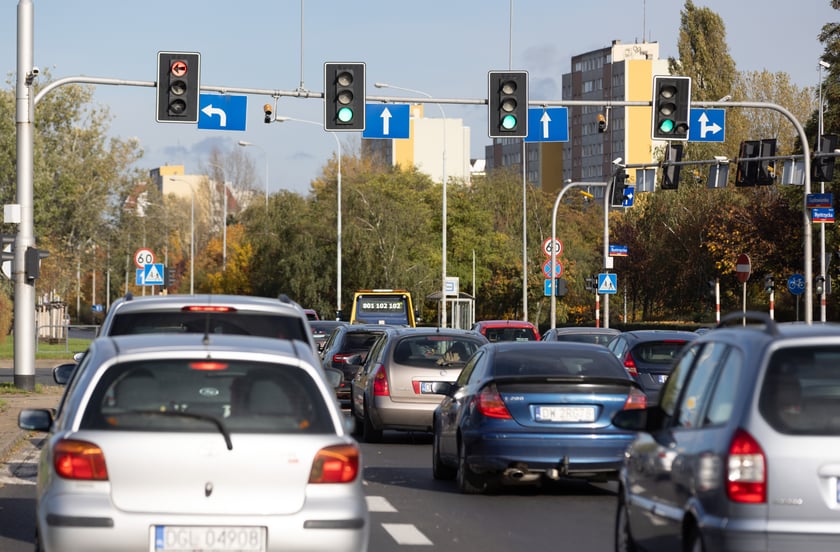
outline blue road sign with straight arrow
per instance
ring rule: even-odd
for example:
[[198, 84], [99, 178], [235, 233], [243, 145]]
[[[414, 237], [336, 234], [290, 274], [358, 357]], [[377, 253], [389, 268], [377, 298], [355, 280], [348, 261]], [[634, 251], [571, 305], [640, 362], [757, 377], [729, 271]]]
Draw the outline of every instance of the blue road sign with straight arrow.
[[366, 111], [365, 129], [362, 134], [363, 138], [372, 139], [406, 139], [410, 137], [410, 110], [408, 104], [379, 104], [367, 103]]
[[528, 108], [528, 134], [524, 142], [565, 142], [569, 140], [568, 123], [568, 108], [564, 107], [556, 108]]

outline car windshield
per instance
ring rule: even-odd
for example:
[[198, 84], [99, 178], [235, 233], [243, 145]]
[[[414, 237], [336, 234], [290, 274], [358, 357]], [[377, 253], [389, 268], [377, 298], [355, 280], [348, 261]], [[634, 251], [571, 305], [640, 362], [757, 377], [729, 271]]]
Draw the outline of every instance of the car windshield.
[[121, 431], [207, 432], [254, 433], [333, 433], [335, 429], [326, 404], [314, 380], [306, 371], [293, 366], [241, 361], [216, 361], [197, 358], [191, 359], [140, 361], [115, 365], [108, 369], [96, 385], [87, 404], [81, 424], [82, 429]]
[[779, 432], [787, 434], [827, 435], [840, 436], [840, 372], [837, 368], [840, 363], [840, 346], [813, 347], [807, 348], [788, 348], [777, 351], [771, 357], [762, 386], [759, 401], [759, 411], [771, 426]]
[[535, 332], [529, 328], [524, 328], [506, 327], [504, 328], [486, 328], [484, 333], [488, 340], [492, 342], [503, 341], [533, 341], [537, 339]]
[[160, 312], [123, 312], [116, 315], [109, 335], [145, 334], [150, 333], [200, 333], [248, 335], [308, 341], [307, 331], [300, 318], [273, 314], [237, 311], [221, 312], [196, 312], [184, 310]]
[[536, 347], [528, 350], [519, 349], [497, 353], [493, 368], [494, 376], [558, 377], [571, 376], [605, 377], [627, 379], [627, 375], [621, 365], [613, 361], [608, 350], [601, 351], [574, 351], [562, 352], [553, 347]]

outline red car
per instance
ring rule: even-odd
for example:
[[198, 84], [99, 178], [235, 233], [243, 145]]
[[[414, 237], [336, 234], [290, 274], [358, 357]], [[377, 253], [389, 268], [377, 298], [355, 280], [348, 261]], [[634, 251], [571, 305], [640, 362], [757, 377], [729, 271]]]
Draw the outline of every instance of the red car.
[[540, 341], [540, 335], [535, 325], [527, 321], [515, 320], [486, 320], [475, 323], [471, 330], [481, 333], [491, 342], [502, 341]]

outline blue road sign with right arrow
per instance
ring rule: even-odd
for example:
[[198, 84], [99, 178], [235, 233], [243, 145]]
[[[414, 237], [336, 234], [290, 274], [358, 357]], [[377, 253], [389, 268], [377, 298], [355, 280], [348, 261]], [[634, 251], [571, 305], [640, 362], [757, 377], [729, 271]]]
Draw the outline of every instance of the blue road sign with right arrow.
[[705, 142], [725, 142], [725, 109], [690, 109], [689, 134], [688, 141]]
[[564, 107], [556, 108], [528, 108], [528, 134], [524, 142], [565, 142], [569, 140], [568, 123], [568, 108]]

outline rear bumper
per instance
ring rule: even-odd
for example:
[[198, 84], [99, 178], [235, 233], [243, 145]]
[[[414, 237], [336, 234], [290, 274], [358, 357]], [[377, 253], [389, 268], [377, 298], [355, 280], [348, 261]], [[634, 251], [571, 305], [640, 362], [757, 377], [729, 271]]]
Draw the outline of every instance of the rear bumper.
[[387, 429], [431, 432], [434, 409], [439, 405], [439, 401], [434, 403], [404, 402], [395, 402], [389, 397], [375, 397], [373, 406], [368, 414], [375, 428], [380, 429]]

